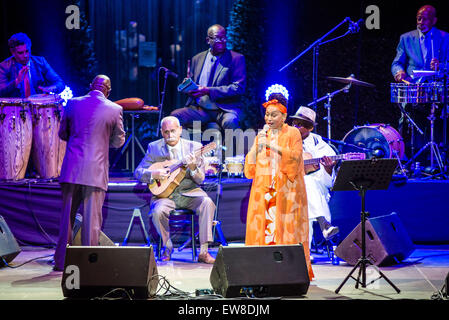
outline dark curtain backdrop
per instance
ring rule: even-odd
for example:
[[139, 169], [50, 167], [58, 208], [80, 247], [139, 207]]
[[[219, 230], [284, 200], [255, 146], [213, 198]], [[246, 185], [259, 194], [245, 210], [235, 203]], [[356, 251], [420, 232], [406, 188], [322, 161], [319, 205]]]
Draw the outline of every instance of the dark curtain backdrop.
[[[167, 92], [164, 103], [164, 109], [167, 113], [185, 102], [185, 97], [175, 93], [175, 88], [180, 80], [186, 76], [187, 60], [197, 53], [208, 48], [205, 40], [207, 28], [214, 23], [219, 23], [225, 26], [228, 24], [228, 17], [232, 4], [231, 0], [190, 1], [176, 0], [90, 0], [86, 8], [94, 33], [95, 47], [100, 69], [111, 76], [115, 88], [111, 95], [111, 99], [119, 99], [132, 96], [142, 97], [147, 105], [158, 105], [158, 95], [157, 84], [160, 79], [160, 90], [162, 90], [162, 74], [158, 77], [158, 68], [162, 66], [170, 69], [179, 75], [179, 79], [168, 78], [167, 83]], [[129, 70], [132, 66], [123, 63], [120, 54], [116, 49], [115, 36], [117, 31], [126, 30], [130, 21], [137, 21], [137, 32], [145, 37], [145, 41], [155, 42], [157, 47], [157, 56], [156, 67], [138, 67], [138, 77], [134, 80], [129, 79]]]
[[[332, 101], [332, 138], [340, 140], [355, 126], [376, 123], [385, 123], [396, 127], [400, 112], [397, 106], [390, 102], [390, 84], [393, 80], [390, 69], [400, 35], [416, 28], [416, 13], [419, 7], [427, 3], [434, 5], [437, 9], [438, 20], [437, 27], [449, 32], [449, 0], [409, 0], [387, 1], [377, 0], [315, 1], [285, 0], [270, 1], [238, 0], [120, 0], [38, 1], [25, 0], [18, 2], [0, 1], [0, 51], [2, 60], [8, 57], [7, 39], [15, 32], [26, 32], [33, 40], [33, 54], [44, 56], [69, 85], [79, 81], [77, 74], [82, 70], [71, 54], [71, 47], [76, 46], [75, 32], [65, 29], [65, 7], [70, 4], [79, 4], [90, 27], [98, 73], [110, 75], [113, 84], [112, 100], [135, 96], [140, 97], [149, 105], [158, 105], [162, 82], [157, 72], [159, 66], [167, 67], [179, 75], [178, 79], [168, 78], [164, 107], [164, 116], [184, 103], [186, 97], [176, 92], [176, 86], [186, 74], [187, 60], [199, 51], [207, 49], [205, 39], [207, 27], [216, 22], [243, 33], [233, 34], [234, 40], [244, 49], [248, 70], [253, 70], [250, 91], [256, 107], [263, 102], [265, 89], [274, 82], [285, 84], [290, 92], [289, 113], [294, 113], [300, 105], [305, 105], [312, 101], [312, 52], [308, 52], [280, 74], [278, 70], [346, 17], [356, 20], [367, 17], [365, 10], [368, 5], [377, 5], [380, 10], [380, 30], [367, 30], [363, 24], [360, 32], [324, 45], [320, 47], [318, 74], [318, 96], [321, 97], [342, 87], [342, 84], [328, 80], [328, 76], [346, 77], [353, 73], [358, 79], [377, 85], [374, 89], [353, 86], [348, 93], [335, 96]], [[115, 40], [117, 32], [127, 30], [130, 21], [137, 21], [137, 32], [156, 45], [156, 66], [131, 68], [133, 62], [117, 48]], [[155, 138], [155, 133], [150, 124], [153, 120], [141, 120], [136, 131], [145, 143]], [[325, 108], [322, 102], [317, 106], [318, 118], [317, 132], [326, 136]], [[246, 116], [254, 127], [261, 127], [263, 121], [262, 112], [248, 108]], [[244, 18], [231, 21], [237, 2], [240, 10], [235, 16]], [[337, 36], [346, 32], [346, 24], [332, 35]], [[137, 72], [137, 77], [129, 78], [133, 70]], [[84, 90], [78, 90], [77, 95], [82, 95]]]

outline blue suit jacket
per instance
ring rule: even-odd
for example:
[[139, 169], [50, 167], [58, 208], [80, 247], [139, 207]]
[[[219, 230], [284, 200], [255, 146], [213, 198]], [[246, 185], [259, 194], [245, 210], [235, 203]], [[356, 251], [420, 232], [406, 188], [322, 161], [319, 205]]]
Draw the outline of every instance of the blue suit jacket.
[[[239, 53], [230, 50], [226, 50], [219, 59], [219, 63], [215, 71], [212, 85], [210, 88], [210, 101], [216, 104], [217, 107], [225, 111], [233, 111], [238, 112], [241, 107], [240, 99], [245, 90], [246, 80], [245, 60], [243, 55]], [[198, 83], [201, 73], [208, 51], [208, 49], [194, 56], [192, 59], [191, 69], [193, 73], [193, 80]], [[192, 104], [196, 104], [193, 98], [189, 98], [187, 101], [186, 106]]]
[[[31, 94], [43, 93], [38, 87], [56, 86], [55, 93], [59, 93], [63, 91], [65, 86], [63, 81], [48, 63], [44, 57], [30, 56], [30, 63], [31, 87]], [[15, 81], [22, 66], [22, 65], [15, 60], [13, 56], [0, 63], [0, 97], [25, 97], [25, 93], [23, 81], [16, 88]]]
[[[409, 76], [413, 76], [413, 70], [424, 70], [429, 68], [425, 63], [420, 45], [419, 34], [419, 30], [414, 30], [401, 35], [399, 43], [397, 47], [397, 53], [394, 59], [391, 67], [391, 71], [394, 76], [397, 72], [402, 70], [406, 72]], [[436, 28], [431, 29], [433, 33], [434, 55], [439, 61], [441, 65], [449, 60], [449, 34]]]

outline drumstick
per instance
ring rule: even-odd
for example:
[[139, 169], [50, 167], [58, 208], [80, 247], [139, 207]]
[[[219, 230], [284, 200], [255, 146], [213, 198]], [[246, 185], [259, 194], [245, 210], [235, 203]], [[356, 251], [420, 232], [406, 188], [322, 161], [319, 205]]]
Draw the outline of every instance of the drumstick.
[[401, 81], [408, 85], [412, 84], [408, 81], [404, 79], [401, 80]]

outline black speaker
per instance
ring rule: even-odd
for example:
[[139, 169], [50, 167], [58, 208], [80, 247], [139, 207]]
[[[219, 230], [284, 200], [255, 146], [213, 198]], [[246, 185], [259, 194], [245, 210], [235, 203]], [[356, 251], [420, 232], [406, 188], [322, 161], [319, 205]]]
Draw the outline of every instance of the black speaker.
[[[374, 265], [381, 266], [391, 265], [399, 262], [407, 258], [414, 251], [414, 246], [399, 218], [397, 214], [393, 212], [389, 215], [381, 216], [369, 219], [365, 222], [366, 256]], [[339, 244], [335, 251], [335, 255], [342, 259], [351, 265], [355, 265], [361, 256], [362, 249], [361, 230], [361, 222], [357, 227]]]
[[65, 264], [61, 284], [63, 295], [69, 298], [87, 298], [100, 297], [116, 289], [120, 288], [126, 290], [131, 297], [138, 299], [145, 299], [155, 294], [158, 282], [158, 273], [152, 246], [148, 247], [136, 247], [130, 246], [126, 247], [100, 246], [68, 246], [66, 252]]
[[301, 296], [306, 294], [310, 283], [304, 252], [303, 245], [297, 245], [250, 246], [242, 247], [226, 247], [220, 246], [210, 276], [210, 282], [215, 292], [225, 297], [255, 296], [260, 297], [295, 296]]
[[8, 263], [12, 261], [20, 252], [21, 250], [15, 238], [12, 233], [3, 217], [0, 214], [0, 266], [3, 266], [5, 264], [3, 259]]

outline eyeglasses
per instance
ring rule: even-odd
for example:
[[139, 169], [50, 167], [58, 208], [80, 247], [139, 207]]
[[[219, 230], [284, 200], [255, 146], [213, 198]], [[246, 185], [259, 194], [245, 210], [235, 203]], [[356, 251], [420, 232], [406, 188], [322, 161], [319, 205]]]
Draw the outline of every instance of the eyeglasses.
[[226, 42], [227, 40], [228, 39], [224, 36], [218, 37], [212, 37], [208, 36], [209, 39], [215, 42]]

